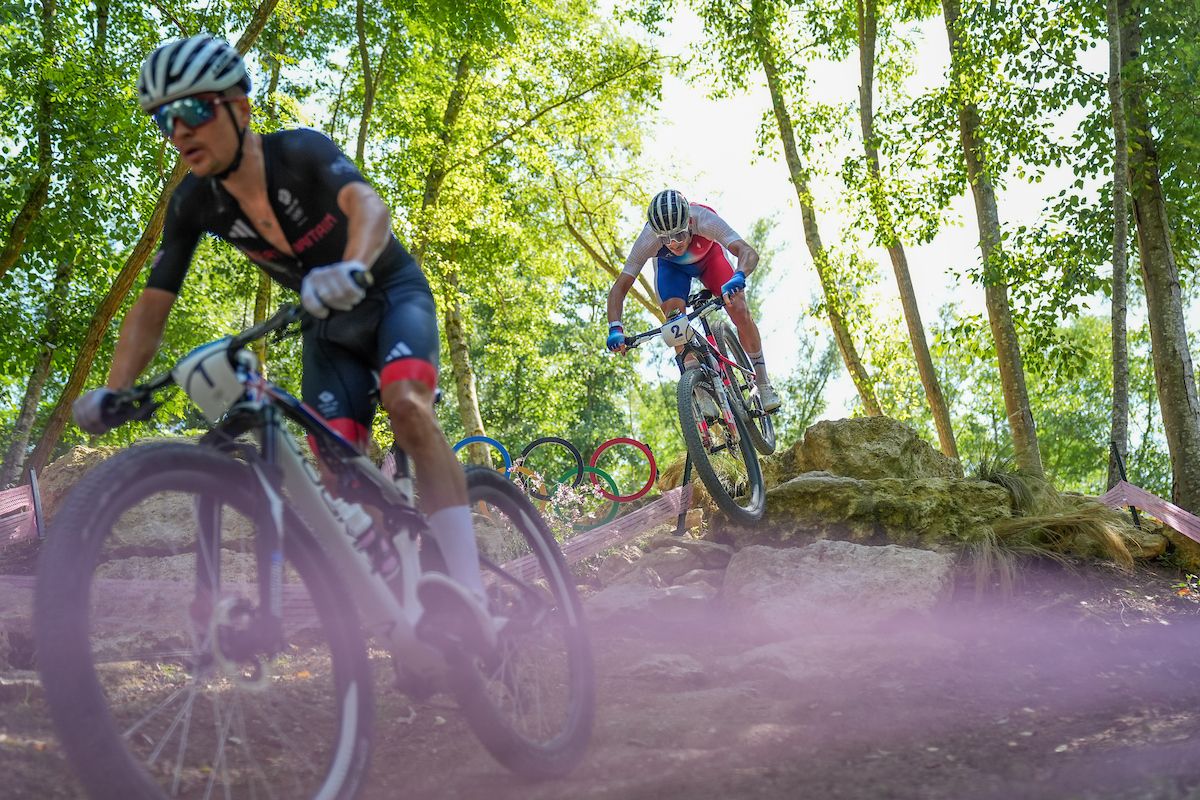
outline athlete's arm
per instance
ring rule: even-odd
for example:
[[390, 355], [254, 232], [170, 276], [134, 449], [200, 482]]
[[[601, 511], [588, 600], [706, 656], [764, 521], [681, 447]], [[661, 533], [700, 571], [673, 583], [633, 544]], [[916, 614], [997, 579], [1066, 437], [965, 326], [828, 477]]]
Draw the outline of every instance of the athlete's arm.
[[759, 261], [759, 256], [756, 250], [744, 240], [739, 239], [728, 244], [728, 249], [737, 258], [737, 269], [743, 272], [743, 274], [748, 276], [756, 267]]
[[759, 258], [757, 251], [736, 233], [728, 223], [711, 209], [693, 204], [692, 211], [696, 233], [719, 243], [727, 248], [737, 258], [737, 269], [747, 276], [756, 268]]
[[343, 255], [343, 261], [358, 261], [370, 268], [389, 242], [391, 235], [389, 210], [386, 205], [370, 185], [362, 181], [346, 184], [337, 192], [337, 204], [348, 220], [347, 242]]
[[607, 317], [609, 322], [619, 322], [622, 316], [624, 300], [637, 278], [623, 272], [617, 278], [609, 292], [607, 303]]
[[153, 359], [159, 347], [169, 313], [176, 298], [175, 294], [162, 289], [147, 287], [135, 302], [123, 322], [106, 384], [108, 388], [116, 390], [129, 388]]
[[192, 193], [196, 185], [190, 175], [176, 190], [171, 199], [164, 224], [162, 241], [149, 273], [145, 287], [123, 321], [106, 385], [111, 389], [129, 388], [153, 359], [161, 342], [168, 315], [180, 290], [202, 233]]

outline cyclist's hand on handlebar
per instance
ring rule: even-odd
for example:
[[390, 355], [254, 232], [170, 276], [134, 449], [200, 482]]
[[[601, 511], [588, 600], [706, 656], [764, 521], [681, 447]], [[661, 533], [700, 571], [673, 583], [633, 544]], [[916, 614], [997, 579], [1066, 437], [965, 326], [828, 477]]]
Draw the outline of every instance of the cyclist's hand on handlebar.
[[365, 296], [365, 287], [371, 285], [370, 274], [365, 265], [359, 261], [344, 261], [315, 269], [304, 276], [301, 287], [301, 298], [304, 308], [315, 317], [323, 319], [327, 317], [331, 310], [346, 311], [358, 304]]
[[734, 272], [730, 280], [724, 283], [721, 290], [722, 297], [727, 300], [731, 300], [734, 295], [745, 290], [746, 283], [745, 278], [745, 274], [740, 270]]
[[619, 323], [614, 322], [610, 324], [606, 345], [609, 350], [615, 353], [624, 355], [626, 349], [626, 338], [623, 326]]
[[72, 407], [73, 418], [79, 428], [88, 433], [95, 435], [106, 433], [112, 426], [107, 417], [106, 411], [110, 410], [114, 404], [117, 397], [116, 393], [106, 387], [101, 387], [92, 390], [77, 398]]

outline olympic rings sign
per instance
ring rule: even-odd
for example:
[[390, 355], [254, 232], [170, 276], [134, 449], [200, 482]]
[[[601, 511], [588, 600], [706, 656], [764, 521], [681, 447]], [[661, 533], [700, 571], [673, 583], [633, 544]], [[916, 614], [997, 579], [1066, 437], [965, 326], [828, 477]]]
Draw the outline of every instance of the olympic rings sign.
[[[456, 454], [462, 447], [472, 444], [485, 444], [497, 450], [503, 459], [505, 476], [511, 479], [514, 472], [534, 478], [532, 471], [524, 467], [523, 463], [536, 448], [549, 445], [557, 446], [567, 450], [576, 466], [558, 479], [557, 483], [564, 483], [570, 478], [572, 487], [579, 487], [586, 473], [598, 488], [601, 496], [615, 504], [634, 501], [641, 498], [651, 490], [657, 479], [657, 464], [650, 447], [641, 441], [628, 437], [616, 437], [606, 441], [597, 447], [585, 464], [582, 454], [572, 443], [559, 437], [541, 437], [528, 444], [521, 452], [515, 464], [510, 452], [498, 441], [488, 436], [470, 436], [461, 440], [452, 447]], [[632, 494], [620, 495], [612, 478], [597, 466], [602, 453], [618, 445], [627, 445], [635, 447], [645, 455], [649, 465], [649, 475], [644, 485]], [[552, 499], [551, 494], [532, 486], [529, 493], [538, 500], [548, 501]], [[602, 479], [608, 488], [601, 484]]]

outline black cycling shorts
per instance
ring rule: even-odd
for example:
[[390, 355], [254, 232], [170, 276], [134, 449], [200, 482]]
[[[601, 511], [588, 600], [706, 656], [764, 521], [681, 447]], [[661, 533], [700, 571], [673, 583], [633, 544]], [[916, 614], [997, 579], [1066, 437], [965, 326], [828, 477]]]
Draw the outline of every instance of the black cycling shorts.
[[430, 287], [419, 266], [410, 258], [404, 266], [386, 277], [383, 283], [370, 287], [365, 298], [349, 312], [333, 311], [327, 319], [310, 322], [302, 331], [303, 353], [302, 398], [346, 438], [359, 445], [365, 443], [376, 407], [371, 394], [377, 388], [398, 380], [419, 380], [435, 390], [437, 384], [439, 345], [436, 311]]

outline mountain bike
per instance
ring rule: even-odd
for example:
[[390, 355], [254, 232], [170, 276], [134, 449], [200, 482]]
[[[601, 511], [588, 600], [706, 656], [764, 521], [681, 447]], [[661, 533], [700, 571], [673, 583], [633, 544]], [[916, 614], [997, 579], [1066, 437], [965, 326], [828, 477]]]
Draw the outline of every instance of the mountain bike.
[[[448, 684], [472, 730], [496, 759], [521, 775], [561, 776], [582, 760], [594, 718], [594, 666], [579, 599], [562, 553], [540, 517], [517, 487], [490, 469], [468, 469], [467, 483], [475, 525], [490, 612], [503, 623], [494, 652], [480, 653], [432, 629], [415, 592], [422, 571], [442, 566], [425, 517], [415, 508], [408, 457], [396, 449], [397, 478], [390, 479], [295, 397], [264, 378], [247, 344], [307, 317], [293, 304], [262, 324], [195, 349], [166, 373], [119, 395], [105, 412], [112, 425], [153, 414], [159, 391], [176, 383], [212, 425], [198, 442], [160, 442], [131, 446], [93, 469], [72, 489], [52, 522], [40, 560], [35, 599], [34, 634], [46, 700], [67, 757], [92, 796], [105, 798], [220, 797], [353, 798], [365, 781], [373, 735], [374, 662], [390, 659], [396, 685], [419, 700]], [[285, 423], [309, 435], [338, 496], [332, 494]]]
[[[751, 392], [754, 374], [735, 334], [722, 320], [710, 325], [707, 318], [724, 307], [723, 299], [704, 289], [688, 298], [687, 305], [692, 311], [668, 320], [662, 326], [625, 339], [625, 347], [634, 347], [659, 336], [668, 345], [681, 348], [675, 359], [682, 372], [677, 389], [677, 407], [688, 456], [716, 505], [733, 520], [750, 524], [762, 518], [765, 506], [765, 489], [755, 444], [755, 436], [774, 450], [774, 429], [768, 415], [755, 415]], [[718, 342], [734, 344], [745, 360], [743, 364], [728, 357], [719, 347]], [[684, 368], [689, 357], [699, 365], [694, 368]], [[701, 330], [691, 324], [698, 320]]]

